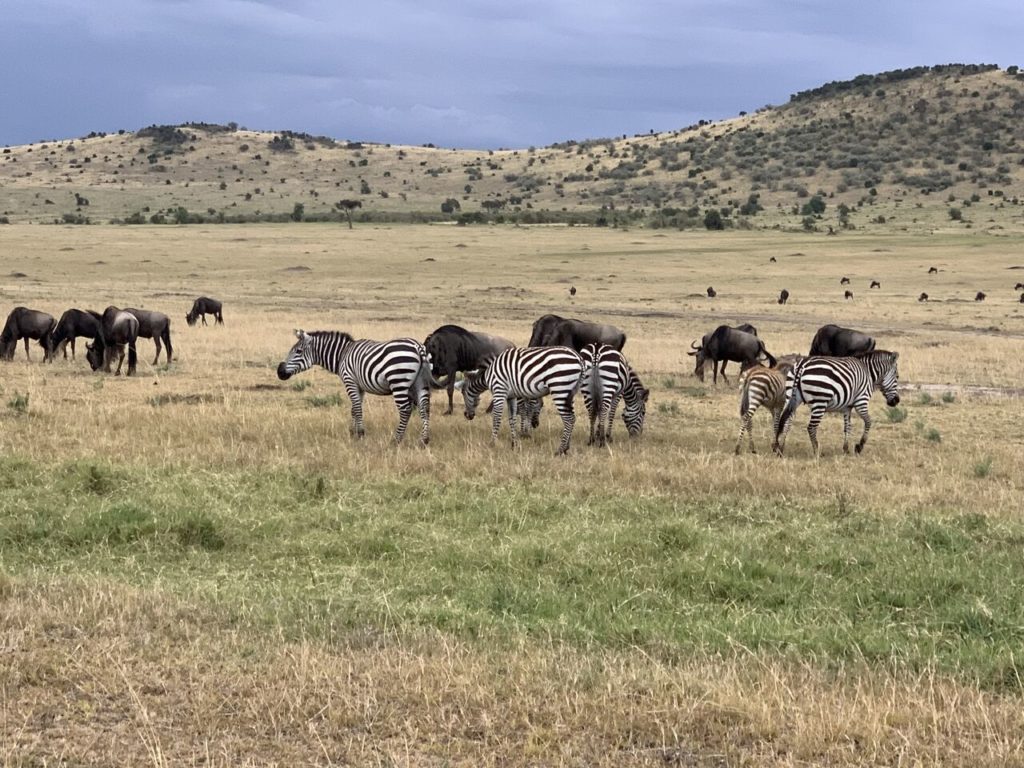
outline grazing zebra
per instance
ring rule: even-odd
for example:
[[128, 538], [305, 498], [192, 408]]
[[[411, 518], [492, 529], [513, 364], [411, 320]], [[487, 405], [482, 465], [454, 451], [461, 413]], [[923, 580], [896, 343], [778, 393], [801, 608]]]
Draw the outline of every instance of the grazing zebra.
[[596, 427], [596, 442], [600, 446], [612, 441], [611, 432], [615, 414], [620, 399], [625, 399], [624, 422], [631, 437], [642, 435], [649, 392], [620, 352], [607, 345], [589, 344], [580, 353], [586, 367], [590, 368], [590, 375], [583, 381], [582, 392], [590, 420], [590, 436], [588, 444], [594, 444]]
[[509, 410], [508, 418], [513, 448], [519, 444], [515, 421], [520, 398], [535, 399], [550, 395], [563, 421], [563, 431], [557, 455], [567, 453], [575, 420], [573, 397], [580, 387], [582, 377], [589, 372], [583, 360], [576, 351], [566, 346], [541, 347], [512, 348], [499, 353], [481, 374], [468, 374], [461, 387], [465, 403], [465, 417], [470, 420], [474, 418], [480, 395], [487, 389], [491, 389], [494, 406], [492, 416], [492, 442], [497, 440], [503, 412], [507, 406]]
[[790, 428], [793, 414], [802, 401], [812, 408], [808, 431], [815, 455], [819, 455], [817, 428], [825, 413], [839, 411], [844, 417], [844, 452], [849, 454], [849, 441], [851, 410], [855, 409], [864, 422], [864, 431], [855, 449], [858, 454], [863, 450], [871, 425], [868, 406], [871, 395], [876, 388], [882, 389], [888, 407], [896, 406], [900, 401], [898, 390], [898, 353], [877, 350], [860, 357], [809, 357], [798, 363], [788, 375], [786, 386], [787, 403], [776, 428], [774, 448], [777, 454], [782, 455], [786, 436]]
[[785, 392], [787, 375], [797, 361], [802, 358], [798, 355], [787, 355], [780, 358], [775, 366], [767, 367], [756, 365], [742, 374], [740, 393], [740, 414], [741, 426], [735, 449], [736, 455], [740, 454], [744, 433], [749, 436], [750, 453], [756, 453], [753, 440], [753, 415], [761, 405], [769, 409], [773, 418], [773, 435], [777, 428], [780, 416], [786, 404]]
[[277, 370], [278, 379], [285, 380], [317, 364], [340, 376], [352, 404], [352, 432], [360, 439], [364, 434], [362, 393], [381, 395], [391, 394], [399, 411], [399, 422], [395, 435], [395, 443], [401, 442], [405, 434], [414, 405], [418, 405], [422, 423], [421, 441], [424, 446], [429, 443], [430, 388], [437, 385], [431, 376], [429, 357], [423, 345], [415, 339], [406, 338], [383, 342], [367, 340], [354, 340], [350, 334], [336, 331], [320, 331], [308, 332], [296, 330], [297, 341]]

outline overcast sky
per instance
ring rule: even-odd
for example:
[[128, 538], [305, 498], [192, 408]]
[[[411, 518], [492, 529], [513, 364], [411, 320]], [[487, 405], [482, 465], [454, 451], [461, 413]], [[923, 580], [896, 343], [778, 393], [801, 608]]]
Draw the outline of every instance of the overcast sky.
[[1024, 65], [1024, 2], [1020, 0], [862, 0], [856, 3], [825, 0], [520, 0], [516, 2], [483, 0], [9, 0], [2, 0], [0, 23], [0, 145], [185, 121], [234, 122], [252, 129], [287, 129], [356, 140], [478, 148], [541, 146], [561, 140], [676, 129], [703, 119], [720, 119], [786, 101], [792, 93], [836, 80], [898, 68], [954, 62]]

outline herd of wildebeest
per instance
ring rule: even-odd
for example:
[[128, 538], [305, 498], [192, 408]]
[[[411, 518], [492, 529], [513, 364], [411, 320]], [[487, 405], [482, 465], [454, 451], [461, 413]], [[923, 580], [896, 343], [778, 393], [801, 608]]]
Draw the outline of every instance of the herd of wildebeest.
[[[352, 403], [352, 433], [363, 436], [362, 401], [363, 394], [392, 395], [400, 413], [396, 441], [402, 440], [412, 411], [417, 406], [423, 423], [422, 443], [429, 442], [430, 391], [447, 389], [447, 416], [454, 411], [454, 390], [461, 389], [467, 418], [473, 418], [480, 393], [491, 389], [492, 439], [496, 439], [506, 409], [513, 445], [537, 426], [544, 398], [551, 398], [564, 424], [559, 453], [566, 453], [575, 420], [572, 398], [582, 393], [590, 420], [590, 443], [604, 445], [611, 441], [611, 427], [620, 400], [625, 404], [623, 418], [631, 438], [642, 434], [649, 392], [622, 353], [627, 335], [618, 327], [548, 314], [535, 321], [527, 347], [519, 347], [505, 338], [452, 325], [439, 327], [422, 342], [411, 338], [380, 342], [354, 339], [347, 333], [296, 331], [297, 341], [276, 371], [282, 380], [317, 364], [340, 376]], [[844, 450], [848, 450], [851, 411], [856, 411], [864, 421], [864, 434], [856, 448], [862, 450], [870, 425], [866, 403], [875, 389], [881, 389], [889, 405], [898, 404], [896, 354], [877, 350], [873, 338], [851, 329], [828, 324], [817, 331], [807, 355], [772, 356], [752, 325], [721, 325], [692, 343], [688, 354], [695, 359], [694, 375], [704, 382], [705, 366], [710, 361], [715, 385], [730, 361], [741, 365], [739, 454], [746, 433], [753, 451], [752, 416], [762, 406], [773, 414], [774, 450], [781, 455], [791, 414], [801, 402], [811, 406], [810, 438], [817, 452], [816, 426], [826, 411], [838, 411], [844, 415]], [[11, 360], [22, 339], [29, 359], [29, 340], [40, 342], [47, 362], [70, 349], [74, 360], [76, 338], [88, 338], [86, 357], [92, 370], [110, 371], [115, 357], [119, 376], [127, 349], [129, 377], [137, 371], [136, 340], [150, 337], [156, 345], [155, 366], [164, 348], [167, 364], [173, 359], [170, 317], [162, 312], [109, 306], [102, 312], [69, 308], [58, 320], [48, 313], [19, 306], [10, 312], [0, 337], [0, 359]], [[186, 315], [187, 324], [206, 323], [206, 314], [223, 324], [221, 301], [200, 296]]]

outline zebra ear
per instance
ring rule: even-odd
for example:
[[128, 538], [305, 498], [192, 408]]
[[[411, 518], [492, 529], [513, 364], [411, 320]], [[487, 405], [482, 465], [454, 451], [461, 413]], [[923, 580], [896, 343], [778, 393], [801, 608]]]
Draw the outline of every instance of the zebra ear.
[[893, 361], [898, 360], [899, 356], [899, 353], [897, 352], [891, 352]]
[[454, 389], [461, 392], [467, 380], [463, 379], [458, 381], [454, 385]]
[[306, 335], [304, 331], [301, 329], [294, 329], [294, 333], [296, 337], [296, 338], [301, 339]]

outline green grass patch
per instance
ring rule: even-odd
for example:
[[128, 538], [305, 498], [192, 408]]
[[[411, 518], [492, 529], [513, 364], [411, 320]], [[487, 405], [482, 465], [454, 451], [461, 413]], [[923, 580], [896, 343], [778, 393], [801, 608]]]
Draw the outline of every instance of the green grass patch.
[[343, 403], [342, 397], [338, 392], [330, 395], [318, 395], [308, 396], [305, 398], [308, 404], [314, 408], [340, 407]]

